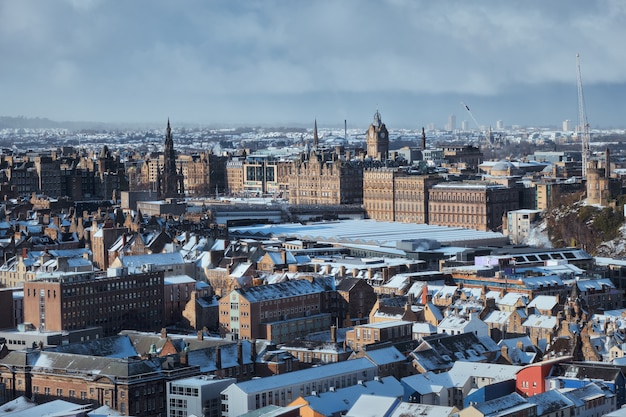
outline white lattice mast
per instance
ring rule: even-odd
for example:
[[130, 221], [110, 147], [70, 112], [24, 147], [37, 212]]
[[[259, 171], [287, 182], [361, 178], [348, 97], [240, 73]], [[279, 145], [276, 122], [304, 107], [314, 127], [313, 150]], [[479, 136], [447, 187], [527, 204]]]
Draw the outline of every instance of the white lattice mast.
[[577, 74], [578, 96], [579, 121], [578, 132], [581, 138], [582, 148], [582, 175], [583, 179], [586, 179], [587, 173], [587, 166], [590, 155], [590, 135], [589, 126], [585, 110], [584, 97], [580, 64], [580, 57], [578, 53], [576, 56], [577, 64]]

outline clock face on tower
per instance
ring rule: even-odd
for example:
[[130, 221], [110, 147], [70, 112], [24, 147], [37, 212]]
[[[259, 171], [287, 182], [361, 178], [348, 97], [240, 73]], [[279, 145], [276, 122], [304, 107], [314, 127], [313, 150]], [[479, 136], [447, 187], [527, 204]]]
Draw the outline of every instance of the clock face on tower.
[[385, 132], [381, 132], [380, 131], [379, 136], [381, 139], [385, 139], [386, 138], [386, 134]]

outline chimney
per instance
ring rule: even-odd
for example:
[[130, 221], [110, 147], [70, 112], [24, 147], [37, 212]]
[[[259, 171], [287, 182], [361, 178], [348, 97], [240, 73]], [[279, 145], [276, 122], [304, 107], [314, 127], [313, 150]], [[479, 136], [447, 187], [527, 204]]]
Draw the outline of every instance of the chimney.
[[257, 356], [257, 343], [256, 339], [253, 339], [251, 345], [251, 359], [253, 363], [256, 362]]
[[281, 252], [281, 256], [282, 264], [285, 265], [287, 264], [287, 254], [285, 250], [282, 250]]
[[162, 328], [160, 333], [160, 337], [163, 339], [166, 339], [167, 337], [167, 330], [166, 328]]
[[237, 357], [238, 363], [239, 365], [243, 365], [243, 347], [242, 342], [240, 339], [237, 343]]
[[216, 369], [221, 371], [222, 367], [221, 348], [222, 347], [218, 345], [215, 349], [215, 357]]
[[180, 358], [180, 364], [183, 365], [187, 365], [188, 361], [187, 360], [187, 351], [188, 347], [186, 345], [185, 347], [179, 356]]
[[611, 164], [610, 159], [610, 152], [608, 146], [605, 151], [605, 178], [610, 178], [611, 173], [611, 169], [610, 164]]
[[197, 332], [197, 340], [200, 341], [204, 340], [204, 332], [201, 330]]
[[428, 303], [428, 287], [427, 285], [423, 285], [422, 288], [422, 304], [425, 305]]
[[330, 329], [331, 343], [336, 343], [337, 341], [337, 327], [334, 325], [332, 325]]
[[28, 248], [24, 247], [22, 249], [22, 258], [25, 259], [26, 259], [27, 255], [27, 249]]

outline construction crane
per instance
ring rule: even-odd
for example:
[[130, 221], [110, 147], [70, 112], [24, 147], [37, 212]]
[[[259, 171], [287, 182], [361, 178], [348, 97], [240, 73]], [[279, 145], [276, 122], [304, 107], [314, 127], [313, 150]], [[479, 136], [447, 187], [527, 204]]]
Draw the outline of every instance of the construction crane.
[[587, 172], [587, 166], [590, 155], [590, 132], [585, 109], [583, 88], [580, 64], [580, 57], [578, 53], [576, 55], [577, 69], [578, 104], [579, 118], [578, 134], [580, 135], [582, 146], [582, 178], [586, 180]]
[[473, 115], [468, 105], [466, 105], [462, 100], [461, 103], [467, 111], [472, 119], [476, 125], [480, 133], [482, 131], [481, 127]]

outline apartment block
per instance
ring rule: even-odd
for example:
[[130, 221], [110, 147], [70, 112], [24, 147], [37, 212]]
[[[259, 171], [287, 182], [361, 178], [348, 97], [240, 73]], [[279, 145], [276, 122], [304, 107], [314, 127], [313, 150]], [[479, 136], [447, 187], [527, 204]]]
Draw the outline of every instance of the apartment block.
[[163, 326], [164, 314], [164, 304], [163, 300], [164, 284], [163, 272], [149, 272], [133, 274], [124, 274], [124, 269], [109, 269], [109, 273], [76, 273], [50, 274], [24, 284], [24, 320], [43, 330], [59, 331], [64, 330], [72, 330], [95, 326], [102, 326], [105, 336], [114, 335], [126, 328], [133, 328], [139, 330], [158, 330]]
[[246, 288], [235, 289], [219, 301], [219, 321], [222, 328], [232, 334], [233, 338], [249, 340], [262, 338], [271, 340], [275, 343], [285, 342], [315, 331], [327, 330], [333, 322], [337, 310], [339, 294], [335, 291], [332, 278], [313, 278], [307, 279], [295, 280]]

